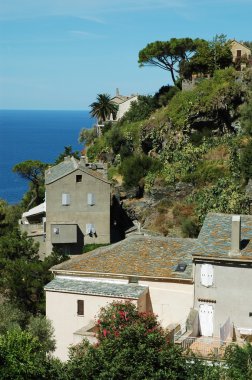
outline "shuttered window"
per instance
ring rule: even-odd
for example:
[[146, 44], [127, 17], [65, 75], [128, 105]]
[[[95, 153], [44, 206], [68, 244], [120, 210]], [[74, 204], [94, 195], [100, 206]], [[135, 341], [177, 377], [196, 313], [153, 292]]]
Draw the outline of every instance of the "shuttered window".
[[93, 206], [95, 203], [95, 198], [93, 193], [88, 193], [87, 196], [87, 201], [88, 205]]
[[204, 286], [208, 287], [213, 285], [213, 265], [209, 264], [202, 264], [201, 267], [201, 284]]
[[66, 193], [62, 193], [62, 205], [66, 206], [69, 205], [70, 205], [70, 194]]
[[77, 300], [77, 315], [83, 316], [84, 314], [84, 300]]
[[96, 233], [95, 225], [93, 224], [86, 224], [86, 234], [91, 234], [91, 235]]

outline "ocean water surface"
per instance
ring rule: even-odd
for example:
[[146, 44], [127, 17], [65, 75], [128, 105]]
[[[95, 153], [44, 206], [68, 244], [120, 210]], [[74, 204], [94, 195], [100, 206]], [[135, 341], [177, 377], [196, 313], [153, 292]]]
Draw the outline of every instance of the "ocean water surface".
[[28, 181], [20, 178], [18, 174], [12, 172], [12, 168], [16, 164], [26, 160], [39, 160], [46, 163], [53, 163], [60, 153], [64, 152], [64, 147], [71, 145], [74, 151], [83, 149], [83, 145], [78, 143], [78, 139], [79, 133], [82, 128], [90, 128], [94, 123], [94, 119], [90, 118], [88, 111], [49, 111], [17, 110], [0, 110], [0, 198], [5, 200], [11, 204], [17, 203], [21, 200], [23, 195], [28, 189]]

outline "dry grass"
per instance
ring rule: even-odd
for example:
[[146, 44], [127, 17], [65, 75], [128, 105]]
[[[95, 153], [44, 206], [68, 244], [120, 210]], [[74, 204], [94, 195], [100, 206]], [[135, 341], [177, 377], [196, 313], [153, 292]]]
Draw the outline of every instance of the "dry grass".
[[222, 145], [224, 146], [219, 146], [210, 150], [204, 157], [206, 160], [210, 160], [214, 161], [218, 160], [219, 161], [224, 161], [229, 160], [229, 152], [227, 146], [226, 146]]

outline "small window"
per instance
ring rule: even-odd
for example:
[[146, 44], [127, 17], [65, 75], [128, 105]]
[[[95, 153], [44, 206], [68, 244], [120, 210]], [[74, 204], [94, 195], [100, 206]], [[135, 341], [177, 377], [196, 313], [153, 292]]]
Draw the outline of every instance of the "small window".
[[62, 193], [62, 205], [66, 206], [69, 205], [70, 205], [70, 194], [66, 193]]
[[84, 316], [84, 300], [77, 300], [77, 315]]
[[237, 50], [237, 57], [241, 57], [241, 50]]
[[82, 182], [82, 175], [76, 175], [76, 183]]
[[87, 201], [88, 205], [93, 206], [95, 203], [95, 198], [93, 193], [88, 193], [87, 196]]

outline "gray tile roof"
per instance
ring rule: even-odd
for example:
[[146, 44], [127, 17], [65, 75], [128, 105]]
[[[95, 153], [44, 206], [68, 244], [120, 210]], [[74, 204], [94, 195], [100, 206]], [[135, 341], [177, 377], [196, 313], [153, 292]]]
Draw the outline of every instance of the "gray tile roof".
[[[223, 257], [227, 258], [228, 257], [233, 258], [232, 254], [230, 253], [231, 247], [231, 239], [232, 219], [232, 215], [228, 214], [214, 213], [209, 213], [205, 219], [203, 226], [198, 237], [199, 245], [194, 254], [199, 255], [206, 256]], [[243, 259], [252, 259], [252, 215], [241, 215], [241, 252], [239, 256], [235, 255], [234, 258]]]
[[51, 167], [46, 171], [45, 176], [45, 184], [48, 184], [55, 181], [60, 178], [68, 174], [69, 174], [78, 168], [78, 161], [73, 157], [70, 158], [72, 159], [68, 159], [63, 161], [56, 165]]
[[73, 157], [66, 157], [66, 159], [58, 164], [47, 169], [45, 173], [45, 184], [47, 185], [69, 174], [78, 169], [85, 173], [94, 177], [107, 183], [111, 183], [101, 175], [103, 174], [84, 166], [82, 163]]
[[138, 299], [146, 290], [147, 292], [148, 287], [135, 284], [121, 284], [97, 281], [95, 282], [91, 281], [73, 280], [60, 277], [57, 277], [54, 279], [43, 288], [47, 291], [63, 292], [70, 293], [88, 295], [93, 295], [113, 297], [132, 299]]
[[[142, 277], [153, 277], [183, 279], [192, 279], [192, 254], [195, 250], [195, 246], [197, 246], [197, 239], [180, 239], [160, 237], [155, 237], [139, 235], [133, 235], [118, 243], [108, 246], [99, 248], [95, 250], [78, 256], [53, 267], [52, 270], [57, 273], [57, 271], [69, 273], [87, 273], [120, 275]], [[185, 272], [176, 272], [175, 269], [179, 263], [183, 263], [187, 264]]]
[[[252, 215], [241, 215], [241, 253], [239, 256], [230, 254], [231, 244], [231, 225], [232, 215], [216, 213], [209, 213], [206, 218], [200, 233], [198, 239], [187, 239], [171, 238], [137, 235], [130, 236], [121, 242], [108, 246], [99, 248], [95, 250], [75, 257], [51, 268], [53, 272], [57, 273], [86, 274], [105, 275], [110, 276], [116, 275], [166, 279], [183, 280], [192, 280], [192, 260], [195, 256], [231, 259], [252, 260]], [[179, 263], [184, 263], [187, 265], [184, 272], [176, 272], [176, 268]]]

